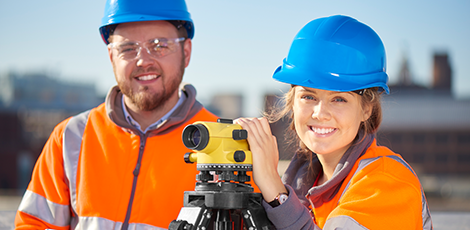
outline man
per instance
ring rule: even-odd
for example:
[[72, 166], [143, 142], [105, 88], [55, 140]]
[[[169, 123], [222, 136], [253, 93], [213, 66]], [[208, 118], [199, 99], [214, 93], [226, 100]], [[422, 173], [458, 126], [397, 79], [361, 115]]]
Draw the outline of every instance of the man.
[[187, 149], [182, 143], [181, 134], [185, 126], [196, 121], [216, 121], [216, 116], [207, 111], [195, 98], [196, 92], [192, 85], [181, 84], [184, 70], [189, 65], [194, 27], [184, 0], [109, 0], [106, 5], [104, 18], [100, 30], [103, 40], [108, 46], [108, 52], [118, 86], [111, 89], [102, 105], [61, 122], [54, 130], [46, 144], [36, 164], [31, 181], [18, 210], [15, 223], [17, 229], [154, 229], [167, 228], [171, 220], [176, 219], [183, 204], [183, 192], [194, 190], [196, 170], [194, 165], [185, 164], [183, 156]]

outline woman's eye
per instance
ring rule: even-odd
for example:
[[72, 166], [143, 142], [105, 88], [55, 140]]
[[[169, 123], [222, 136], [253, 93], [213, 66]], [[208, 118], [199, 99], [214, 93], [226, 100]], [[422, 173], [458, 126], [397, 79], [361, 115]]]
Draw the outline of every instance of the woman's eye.
[[314, 100], [314, 97], [309, 95], [305, 95], [300, 97], [302, 98], [300, 99], [310, 100]]
[[332, 101], [337, 102], [345, 102], [347, 101], [343, 98], [336, 98]]

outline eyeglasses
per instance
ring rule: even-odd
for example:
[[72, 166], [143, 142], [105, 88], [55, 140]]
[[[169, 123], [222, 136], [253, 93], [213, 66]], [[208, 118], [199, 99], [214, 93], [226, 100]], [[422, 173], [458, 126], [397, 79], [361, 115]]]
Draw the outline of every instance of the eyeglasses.
[[144, 43], [128, 41], [113, 43], [108, 44], [108, 46], [116, 50], [118, 57], [127, 60], [135, 60], [141, 53], [142, 48], [145, 48], [148, 54], [149, 54], [153, 57], [157, 58], [165, 56], [175, 52], [180, 42], [186, 39], [182, 37], [180, 38], [169, 39], [165, 38], [158, 38], [152, 39]]

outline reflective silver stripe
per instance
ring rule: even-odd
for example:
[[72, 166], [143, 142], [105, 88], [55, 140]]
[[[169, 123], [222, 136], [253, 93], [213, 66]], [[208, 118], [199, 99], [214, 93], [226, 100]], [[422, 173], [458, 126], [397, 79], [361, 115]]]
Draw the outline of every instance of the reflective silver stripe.
[[[72, 209], [75, 213], [75, 217], [70, 221], [71, 229], [114, 229], [119, 230], [122, 226], [122, 222], [115, 222], [108, 219], [97, 217], [78, 217], [76, 212], [77, 200], [76, 194], [77, 190], [76, 186], [78, 163], [81, 150], [82, 139], [90, 111], [86, 111], [70, 119], [66, 126], [63, 137], [63, 153], [65, 174], [68, 181], [70, 193], [70, 197]], [[144, 224], [130, 223], [128, 229], [131, 230], [161, 230], [166, 229]], [[65, 213], [70, 213], [67, 209]]]
[[[95, 229], [112, 229], [117, 230], [121, 229], [122, 223], [123, 222], [115, 222], [104, 218], [96, 217], [79, 217], [79, 223], [76, 227], [76, 229], [82, 230]], [[128, 230], [163, 230], [166, 228], [161, 228], [145, 224], [131, 223], [130, 223], [128, 227]]]
[[323, 228], [323, 229], [327, 230], [332, 229], [339, 229], [358, 230], [367, 230], [367, 228], [358, 223], [358, 222], [351, 217], [347, 216], [337, 216], [327, 220]]
[[76, 213], [77, 207], [76, 195], [76, 191], [77, 171], [79, 158], [81, 147], [82, 139], [84, 131], [90, 110], [79, 114], [71, 118], [67, 124], [63, 136], [63, 155], [65, 175], [69, 185], [70, 196], [70, 200], [72, 209], [75, 214], [71, 222], [71, 226], [72, 230], [78, 221]]
[[[422, 215], [423, 225], [423, 229], [427, 230], [428, 229], [432, 229], [432, 222], [429, 209], [427, 203], [427, 201], [423, 190], [421, 187], [422, 205]], [[395, 160], [400, 163], [406, 167], [417, 177], [417, 176], [410, 166], [401, 158], [397, 156], [392, 156], [386, 156], [388, 157]]]
[[44, 197], [38, 194], [31, 191], [27, 190], [19, 206], [18, 210], [20, 211], [36, 217], [50, 224], [58, 226], [69, 226], [70, 216], [69, 205], [63, 205], [52, 202], [48, 200]]
[[[375, 157], [377, 158], [372, 158], [364, 159], [359, 162], [358, 167], [355, 172], [353, 176], [351, 177], [353, 177], [360, 171], [373, 162], [380, 158], [381, 157]], [[342, 193], [338, 202], [339, 204], [339, 201], [344, 194], [348, 189], [350, 185], [351, 181], [350, 179], [349, 181]]]

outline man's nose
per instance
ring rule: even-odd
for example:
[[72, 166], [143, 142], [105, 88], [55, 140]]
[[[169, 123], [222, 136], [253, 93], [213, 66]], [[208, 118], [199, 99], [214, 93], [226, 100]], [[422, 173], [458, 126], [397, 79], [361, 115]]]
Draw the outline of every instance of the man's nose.
[[140, 49], [137, 55], [137, 65], [140, 66], [144, 66], [152, 64], [155, 62], [155, 58], [151, 55], [148, 49], [144, 47], [140, 47]]

